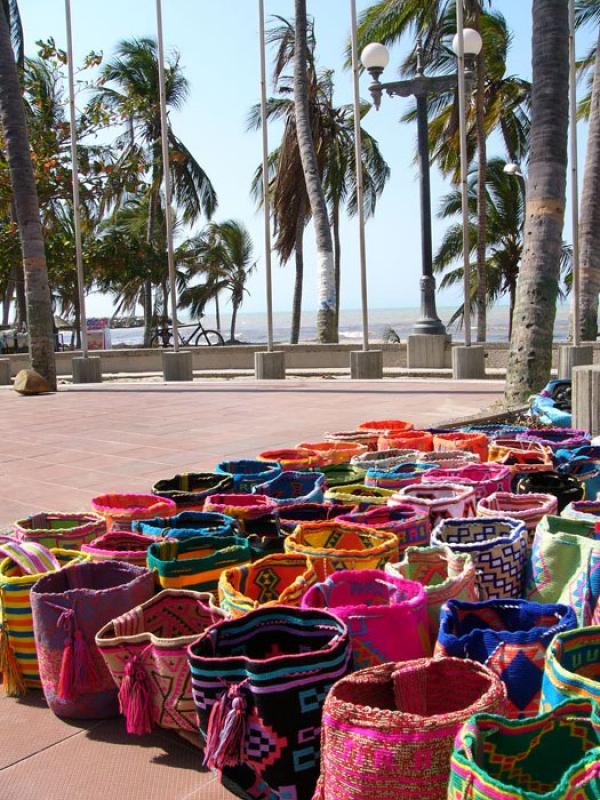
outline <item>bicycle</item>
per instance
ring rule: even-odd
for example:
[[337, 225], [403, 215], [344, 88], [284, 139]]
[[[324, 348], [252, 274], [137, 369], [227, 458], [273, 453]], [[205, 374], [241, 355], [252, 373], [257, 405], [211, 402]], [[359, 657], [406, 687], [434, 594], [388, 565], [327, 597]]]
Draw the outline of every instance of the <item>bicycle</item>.
[[[178, 336], [180, 345], [184, 346], [223, 346], [225, 343], [223, 337], [218, 331], [204, 328], [200, 320], [190, 335], [186, 338], [178, 330]], [[173, 327], [154, 328], [153, 335], [150, 344], [151, 347], [168, 347], [172, 344], [173, 338]]]

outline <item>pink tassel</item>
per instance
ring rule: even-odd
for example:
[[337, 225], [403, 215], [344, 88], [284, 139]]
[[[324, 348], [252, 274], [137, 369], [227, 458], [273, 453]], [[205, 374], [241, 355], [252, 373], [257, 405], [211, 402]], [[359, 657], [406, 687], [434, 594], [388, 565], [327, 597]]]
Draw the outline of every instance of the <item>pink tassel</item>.
[[236, 766], [243, 760], [243, 752], [246, 729], [246, 703], [239, 686], [234, 686], [218, 701], [219, 709], [216, 703], [211, 712], [205, 755], [205, 762], [209, 767], [219, 769]]
[[127, 732], [131, 734], [142, 735], [152, 732], [152, 696], [150, 682], [146, 671], [138, 657], [135, 656], [126, 663], [125, 674], [120, 686], [118, 698], [121, 713], [125, 716]]
[[68, 702], [72, 700], [75, 696], [74, 677], [75, 673], [73, 665], [74, 655], [74, 647], [72, 639], [68, 638], [65, 642], [65, 647], [63, 653], [57, 690], [57, 695], [60, 700]]
[[205, 753], [203, 765], [210, 768], [215, 768], [212, 760], [212, 756], [216, 751], [218, 747], [220, 734], [221, 733], [224, 714], [224, 707], [226, 699], [226, 693], [224, 693], [213, 705], [211, 709], [208, 726], [204, 751]]
[[60, 700], [69, 702], [88, 689], [92, 689], [100, 680], [90, 649], [81, 630], [76, 627], [75, 612], [71, 609], [63, 609], [58, 621], [58, 626], [62, 627], [67, 631], [57, 689], [57, 695]]

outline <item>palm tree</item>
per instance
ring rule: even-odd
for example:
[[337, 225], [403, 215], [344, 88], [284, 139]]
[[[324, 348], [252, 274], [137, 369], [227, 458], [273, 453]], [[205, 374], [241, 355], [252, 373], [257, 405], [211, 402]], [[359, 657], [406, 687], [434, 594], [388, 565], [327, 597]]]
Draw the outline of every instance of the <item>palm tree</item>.
[[296, 132], [308, 197], [311, 209], [317, 248], [317, 268], [319, 292], [319, 304], [317, 324], [319, 342], [332, 343], [337, 342], [338, 336], [336, 321], [336, 292], [332, 238], [326, 202], [320, 175], [318, 158], [313, 138], [310, 108], [307, 65], [308, 60], [306, 0], [295, 0], [294, 80], [294, 97]]
[[533, 0], [532, 73], [532, 117], [524, 255], [519, 279], [509, 357], [505, 395], [509, 404], [521, 402], [544, 385], [550, 373], [552, 353], [552, 342], [558, 292], [566, 186], [568, 123], [569, 119], [568, 98], [569, 72], [568, 41], [568, 7], [564, 0]]
[[0, 11], [0, 116], [11, 177], [16, 215], [20, 233], [23, 258], [30, 356], [32, 367], [45, 377], [52, 389], [56, 389], [56, 369], [54, 351], [53, 319], [44, 244], [35, 179], [31, 158], [24, 106], [10, 33], [21, 29], [17, 3], [13, 0], [2, 0]]
[[[243, 224], [235, 220], [228, 220], [222, 223], [210, 223], [198, 237], [188, 243], [183, 261], [187, 263], [187, 268], [180, 278], [180, 285], [185, 287], [180, 296], [180, 307], [190, 309], [193, 316], [201, 315], [208, 301], [213, 300], [224, 291], [229, 292], [232, 308], [230, 331], [230, 342], [235, 343], [238, 312], [248, 291], [246, 283], [256, 268], [256, 263], [253, 259], [253, 244], [249, 233]], [[202, 284], [190, 285], [196, 277], [204, 278]]]
[[[158, 71], [158, 56], [156, 43], [152, 38], [123, 40], [117, 47], [116, 56], [103, 68], [102, 77], [104, 83], [97, 96], [97, 102], [127, 121], [127, 130], [118, 139], [117, 146], [122, 149], [124, 158], [141, 153], [146, 160], [148, 179], [145, 189], [149, 198], [147, 241], [148, 245], [161, 235], [162, 227], [160, 222], [165, 212], [162, 202], [160, 189], [163, 177]], [[210, 180], [200, 165], [169, 125], [169, 142], [174, 202], [181, 209], [184, 223], [194, 223], [203, 213], [209, 220], [217, 207], [217, 197]], [[168, 107], [179, 109], [188, 97], [189, 85], [182, 72], [178, 53], [169, 58], [166, 70], [166, 92]], [[152, 283], [146, 278], [143, 299], [145, 325], [144, 342], [146, 346], [150, 343], [153, 321]], [[163, 313], [166, 316], [168, 287], [165, 273], [160, 280]]]

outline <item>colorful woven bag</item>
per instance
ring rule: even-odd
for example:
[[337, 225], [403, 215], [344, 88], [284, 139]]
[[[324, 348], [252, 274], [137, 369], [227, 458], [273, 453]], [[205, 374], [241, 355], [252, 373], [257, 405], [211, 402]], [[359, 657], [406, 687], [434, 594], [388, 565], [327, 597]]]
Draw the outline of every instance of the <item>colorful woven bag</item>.
[[411, 430], [399, 433], [393, 431], [382, 434], [378, 440], [378, 450], [383, 451], [394, 448], [397, 449], [412, 449], [423, 452], [429, 452], [433, 451], [433, 435], [427, 431], [417, 431]]
[[487, 518], [483, 519], [444, 520], [432, 531], [431, 543], [437, 545], [447, 545], [453, 552], [470, 554], [474, 562], [477, 576], [476, 585], [481, 600], [520, 598], [523, 590], [525, 569], [528, 550], [528, 541], [526, 528], [523, 522], [506, 518]]
[[541, 604], [515, 599], [478, 602], [466, 602], [451, 600], [441, 610], [440, 626], [434, 655], [468, 658], [484, 664], [497, 674], [506, 684], [508, 701], [505, 714], [514, 718], [538, 714], [546, 651], [555, 634], [576, 628], [576, 618], [572, 609], [563, 605]]
[[331, 686], [348, 672], [351, 664], [350, 642], [346, 625], [329, 613], [282, 606], [259, 608], [238, 619], [224, 621], [210, 628], [188, 649], [194, 699], [198, 713], [201, 734], [205, 741], [205, 764], [219, 770], [223, 784], [238, 796], [261, 799], [276, 798], [311, 800], [319, 773], [321, 719], [323, 702]]
[[538, 525], [532, 548], [526, 585], [526, 595], [528, 599], [546, 603], [560, 603], [571, 606], [575, 611], [580, 626], [600, 623], [600, 541], [594, 532], [593, 526], [589, 522], [549, 516], [542, 519]]
[[566, 474], [573, 477], [585, 487], [585, 496], [594, 499], [600, 491], [600, 446], [589, 445], [572, 450], [566, 450], [560, 449], [554, 453], [558, 471], [562, 474]]
[[277, 505], [290, 505], [296, 503], [321, 503], [324, 499], [325, 477], [321, 472], [298, 472], [287, 469], [272, 480], [254, 487], [253, 492], [269, 498]]
[[338, 570], [349, 569], [382, 569], [388, 561], [398, 561], [398, 539], [392, 532], [346, 526], [333, 522], [299, 525], [295, 531], [285, 539], [285, 551], [291, 553], [297, 553], [311, 558], [319, 580], [323, 580]]
[[[390, 661], [398, 662], [422, 657], [428, 654], [429, 644], [424, 586], [419, 583], [390, 575], [380, 570], [360, 570], [343, 570], [332, 575], [324, 582], [318, 583], [308, 589], [301, 601], [301, 608], [327, 609], [348, 626], [352, 647], [353, 665], [356, 670]], [[390, 635], [391, 631], [401, 632], [401, 635]]]
[[569, 503], [578, 501], [583, 499], [585, 495], [585, 484], [568, 474], [562, 474], [554, 472], [533, 473], [519, 479], [516, 486], [516, 494], [546, 494], [553, 495], [557, 502], [557, 510], [560, 514]]
[[246, 521], [260, 518], [273, 512], [277, 506], [276, 502], [271, 498], [257, 494], [233, 494], [211, 495], [205, 501], [205, 511], [220, 513], [235, 519], [243, 526]]
[[231, 536], [239, 532], [239, 526], [236, 520], [230, 516], [214, 512], [185, 511], [172, 517], [152, 519], [134, 522], [132, 526], [133, 530], [150, 537], [159, 538], [182, 538], [205, 535], [218, 536]]
[[475, 516], [476, 506], [474, 488], [456, 483], [436, 482], [432, 483], [424, 481], [419, 484], [412, 484], [403, 488], [391, 498], [389, 505], [393, 507], [398, 503], [408, 503], [428, 512], [432, 528], [442, 520], [453, 518], [462, 518]]
[[400, 557], [409, 545], [424, 546], [429, 543], [431, 528], [428, 512], [408, 504], [398, 504], [393, 507], [385, 506], [379, 506], [365, 512], [351, 512], [337, 518], [340, 523], [346, 525], [372, 528], [392, 532], [397, 536]]
[[324, 437], [325, 441], [346, 443], [349, 442], [362, 444], [366, 446], [368, 451], [376, 451], [377, 445], [378, 434], [365, 431], [356, 430], [352, 431], [342, 431], [325, 433]]
[[541, 428], [537, 429], [530, 429], [520, 434], [515, 438], [534, 441], [550, 447], [555, 451], [561, 449], [570, 449], [574, 450], [583, 446], [589, 445], [591, 437], [588, 433], [582, 430], [567, 428]]
[[593, 525], [594, 524], [600, 522], [600, 501], [592, 500], [585, 500], [571, 503], [564, 508], [561, 514], [562, 517], [578, 521], [583, 521]]
[[414, 463], [418, 460], [419, 452], [413, 449], [391, 449], [378, 452], [370, 452], [352, 459], [351, 464], [356, 466], [366, 471], [373, 469], [382, 471], [404, 463]]
[[124, 530], [131, 530], [133, 521], [144, 520], [162, 516], [166, 517], [176, 515], [177, 507], [174, 501], [154, 495], [136, 494], [105, 494], [93, 498], [92, 505], [95, 511], [105, 519], [108, 533], [113, 529]]
[[406, 486], [418, 483], [423, 480], [427, 480], [427, 474], [435, 469], [434, 465], [411, 463], [405, 463], [399, 465], [393, 466], [386, 470], [370, 469], [366, 472], [366, 477], [364, 481], [365, 486], [381, 488], [394, 492]]
[[213, 494], [225, 493], [233, 490], [233, 477], [228, 475], [213, 473], [185, 473], [176, 475], [172, 478], [160, 480], [152, 487], [152, 494], [176, 502], [178, 512], [187, 511], [202, 511], [206, 497]]
[[380, 434], [379, 435], [389, 432], [393, 432], [402, 433], [413, 429], [413, 424], [412, 423], [400, 420], [370, 420], [360, 424], [358, 427], [359, 430]]
[[452, 750], [455, 737], [464, 722], [478, 711], [502, 711], [506, 690], [497, 676], [485, 667], [475, 662], [457, 659], [418, 659], [400, 664], [390, 663], [362, 670], [340, 680], [328, 694], [323, 711], [321, 774], [313, 800], [388, 800], [395, 797], [404, 800], [446, 800]]
[[0, 618], [0, 670], [3, 676], [3, 686], [7, 696], [21, 696], [30, 688], [41, 688], [37, 656], [35, 647], [30, 597], [31, 589], [39, 579], [48, 573], [69, 565], [87, 560], [87, 556], [69, 549], [47, 549], [37, 543], [22, 542], [5, 540], [0, 542]]
[[461, 426], [460, 430], [464, 432], [477, 432], [486, 434], [490, 441], [500, 438], [514, 437], [518, 434], [523, 433], [528, 429], [525, 426], [507, 423], [490, 423], [488, 424], [474, 424]]
[[326, 485], [329, 489], [342, 486], [353, 485], [364, 482], [366, 471], [350, 463], [337, 464], [326, 466], [320, 470], [325, 477]]
[[457, 738], [451, 761], [451, 774], [448, 791], [448, 800], [596, 800], [600, 798], [598, 733], [600, 726], [596, 711], [588, 701], [578, 699], [566, 703], [549, 713], [525, 720], [510, 720], [493, 714], [478, 714], [467, 723]]
[[419, 453], [417, 457], [417, 462], [422, 463], [432, 463], [441, 468], [458, 468], [472, 464], [480, 464], [480, 459], [477, 454], [464, 450], [449, 450], [447, 451], [440, 451], [429, 453]]
[[438, 635], [440, 620], [440, 610], [447, 601], [452, 599], [474, 601], [478, 599], [475, 568], [471, 555], [464, 553], [453, 553], [447, 546], [430, 546], [428, 547], [410, 547], [405, 550], [401, 562], [386, 564], [385, 570], [388, 574], [419, 582], [424, 586], [428, 617], [430, 644], [429, 654], [431, 654]]
[[389, 498], [393, 495], [392, 491], [387, 490], [374, 487], [367, 487], [361, 484], [351, 485], [328, 489], [325, 493], [325, 501], [335, 504], [357, 505], [360, 510], [365, 510], [373, 506], [382, 505], [386, 505]]
[[282, 553], [270, 555], [250, 565], [230, 568], [223, 571], [220, 576], [218, 586], [220, 606], [227, 617], [238, 617], [256, 608], [278, 604], [282, 605], [299, 606], [302, 598], [307, 589], [317, 582], [317, 575], [310, 558], [297, 554]]
[[488, 459], [488, 438], [484, 433], [478, 432], [461, 432], [456, 431], [435, 434], [433, 438], [433, 451], [464, 450], [474, 453], [479, 456], [481, 462], [486, 462]]
[[340, 442], [322, 441], [324, 442], [306, 443], [297, 444], [298, 448], [305, 449], [315, 452], [320, 456], [323, 466], [329, 466], [349, 463], [353, 457], [367, 453], [368, 449], [366, 445], [353, 442]]
[[508, 467], [497, 464], [474, 464], [456, 468], [435, 468], [427, 474], [426, 482], [438, 482], [438, 481], [462, 484], [473, 487], [477, 501], [496, 492], [504, 491], [509, 492], [511, 488], [512, 476]]
[[141, 735], [151, 732], [153, 726], [198, 733], [197, 715], [192, 696], [187, 649], [208, 627], [222, 619], [222, 613], [214, 604], [212, 595], [185, 590], [165, 589], [152, 598], [110, 621], [96, 635], [95, 642], [119, 690], [119, 710], [125, 716], [127, 733]]
[[221, 462], [216, 466], [215, 471], [217, 474], [230, 475], [233, 482], [232, 492], [241, 493], [251, 493], [254, 487], [271, 480], [279, 475], [282, 470], [278, 462], [274, 461], [269, 462], [256, 460], [235, 460]]
[[334, 520], [341, 516], [355, 511], [357, 507], [354, 505], [350, 505], [318, 503], [309, 503], [307, 504], [296, 504], [279, 506], [277, 513], [282, 533], [285, 535], [293, 532], [298, 525], [307, 522], [320, 522]]
[[553, 471], [553, 460], [551, 448], [536, 442], [507, 438], [502, 438], [490, 442], [488, 453], [488, 462], [500, 463], [510, 467], [514, 483], [522, 476], [535, 472]]
[[477, 508], [477, 516], [487, 518], [491, 517], [495, 518], [504, 516], [523, 521], [527, 530], [529, 547], [532, 544], [538, 522], [545, 516], [549, 514], [554, 515], [557, 511], [558, 502], [555, 496], [551, 494], [516, 494], [508, 492], [497, 492], [479, 501]]
[[257, 457], [259, 461], [276, 462], [281, 466], [282, 470], [287, 470], [302, 471], [317, 468], [323, 465], [321, 456], [315, 452], [304, 448], [286, 448], [266, 451], [262, 453]]
[[95, 644], [95, 635], [107, 622], [149, 599], [154, 593], [153, 577], [147, 569], [117, 561], [99, 563], [83, 562], [42, 577], [30, 591], [36, 648], [43, 691], [49, 707], [59, 717], [86, 719], [105, 718], [118, 715], [117, 688]]
[[106, 524], [102, 516], [89, 512], [78, 513], [42, 512], [17, 521], [13, 527], [14, 537], [19, 540], [36, 542], [46, 548], [57, 548], [79, 550], [82, 544], [89, 542], [106, 532]]
[[540, 708], [542, 712], [550, 711], [564, 701], [580, 697], [600, 704], [600, 626], [590, 626], [560, 633], [552, 640], [546, 654]]
[[147, 558], [148, 568], [154, 572], [157, 585], [163, 588], [187, 589], [206, 592], [216, 592], [221, 571], [229, 567], [250, 563], [252, 556], [248, 540], [240, 536], [223, 537], [202, 536], [173, 540], [165, 539], [151, 544]]
[[102, 561], [117, 560], [145, 567], [147, 558], [147, 550], [154, 539], [148, 536], [131, 532], [114, 531], [105, 534], [87, 545], [82, 545], [81, 552], [89, 556], [92, 561]]

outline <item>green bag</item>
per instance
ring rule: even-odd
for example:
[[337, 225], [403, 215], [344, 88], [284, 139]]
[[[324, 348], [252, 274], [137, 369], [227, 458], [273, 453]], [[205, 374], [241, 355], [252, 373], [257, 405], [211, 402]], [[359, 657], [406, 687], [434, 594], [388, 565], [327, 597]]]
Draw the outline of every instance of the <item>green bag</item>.
[[451, 763], [451, 775], [448, 790], [448, 800], [598, 800], [600, 796], [600, 720], [597, 707], [587, 700], [577, 699], [562, 704], [551, 712], [523, 720], [509, 720], [497, 715], [481, 713], [473, 716], [465, 725], [457, 737]]

